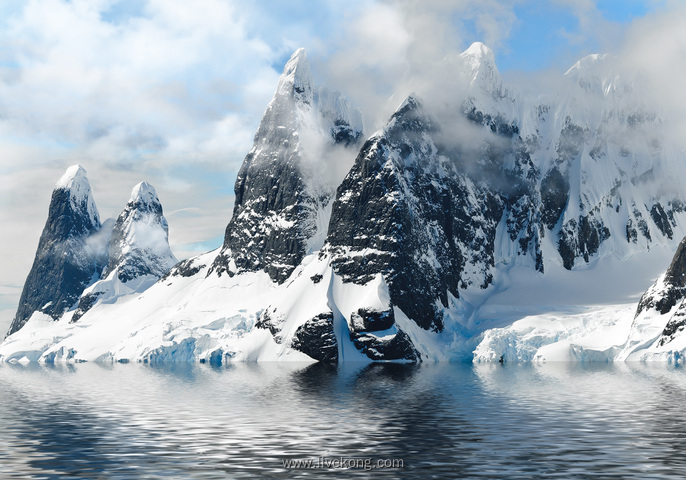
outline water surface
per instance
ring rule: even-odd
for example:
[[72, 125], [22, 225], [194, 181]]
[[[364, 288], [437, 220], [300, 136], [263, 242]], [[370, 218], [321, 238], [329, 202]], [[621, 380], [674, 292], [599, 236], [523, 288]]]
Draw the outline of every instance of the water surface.
[[[552, 364], [542, 365], [403, 365], [383, 364], [335, 368], [319, 365], [243, 364], [214, 367], [206, 365], [113, 365], [82, 364], [62, 367], [0, 365], [0, 478], [100, 478], [104, 479], [159, 478], [223, 479], [264, 478], [517, 478], [614, 479], [686, 478], [686, 370], [656, 366]], [[370, 462], [355, 468], [292, 468], [283, 462], [320, 459], [327, 461]], [[371, 464], [401, 460], [402, 468], [364, 469]]]

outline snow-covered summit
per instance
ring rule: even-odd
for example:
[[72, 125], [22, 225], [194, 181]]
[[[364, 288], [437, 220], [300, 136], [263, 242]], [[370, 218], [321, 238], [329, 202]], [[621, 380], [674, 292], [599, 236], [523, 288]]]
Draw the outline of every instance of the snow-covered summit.
[[98, 211], [93, 198], [90, 184], [87, 177], [87, 172], [82, 166], [77, 164], [69, 167], [55, 185], [55, 190], [64, 190], [68, 191], [71, 205], [74, 210], [85, 209], [90, 220], [93, 225], [100, 225], [100, 220]]
[[[302, 141], [302, 136], [320, 136], [324, 138], [334, 136], [333, 140], [337, 141], [336, 135], [342, 126], [349, 131], [352, 140], [356, 140], [363, 132], [362, 115], [358, 108], [351, 105], [347, 98], [339, 92], [331, 90], [324, 86], [317, 86], [314, 82], [304, 48], [299, 48], [291, 57], [285, 66], [273, 98], [263, 116], [256, 138], [263, 141], [268, 138], [273, 140], [275, 133], [280, 138], [285, 135], [287, 141]], [[298, 138], [288, 138], [295, 132]]]
[[159, 199], [153, 186], [147, 182], [143, 181], [133, 187], [130, 198], [129, 203], [133, 203], [150, 204], [159, 203]]
[[611, 58], [609, 54], [590, 54], [578, 60], [573, 66], [569, 68], [565, 74], [567, 76], [573, 76], [583, 72], [598, 73], [605, 66]]
[[291, 95], [307, 103], [312, 102], [313, 90], [313, 82], [309, 63], [304, 48], [299, 48], [291, 57], [286, 64], [277, 88], [277, 95]]
[[470, 59], [475, 67], [483, 63], [495, 63], [495, 57], [493, 51], [486, 45], [478, 41], [471, 44], [460, 56], [465, 59]]
[[576, 84], [589, 93], [604, 96], [621, 94], [625, 91], [630, 91], [630, 84], [627, 79], [620, 76], [614, 64], [614, 58], [608, 54], [590, 54], [580, 59], [565, 73], [565, 77], [573, 80]]
[[500, 90], [502, 83], [501, 77], [496, 65], [494, 53], [489, 47], [480, 42], [475, 42], [458, 57], [465, 63], [471, 86], [476, 86], [488, 93], [496, 93]]
[[75, 185], [79, 185], [84, 183], [88, 184], [87, 177], [87, 173], [85, 169], [80, 165], [76, 164], [69, 167], [60, 179], [55, 183], [55, 188], [67, 188], [71, 189]]
[[143, 275], [153, 275], [158, 278], [165, 274], [177, 261], [170, 248], [168, 240], [168, 224], [166, 219], [163, 215], [163, 209], [153, 186], [146, 182], [141, 182], [133, 188], [129, 202], [116, 220], [109, 249], [109, 262], [104, 277], [116, 270], [119, 278], [123, 283]]

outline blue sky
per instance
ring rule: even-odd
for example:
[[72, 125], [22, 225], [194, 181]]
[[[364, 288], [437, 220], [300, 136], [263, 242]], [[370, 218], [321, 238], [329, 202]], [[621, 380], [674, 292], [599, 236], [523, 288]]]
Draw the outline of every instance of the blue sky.
[[500, 0], [295, 1], [263, 0], [7, 0], [0, 3], [0, 223], [0, 254], [4, 266], [0, 274], [0, 322], [13, 312], [44, 223], [52, 187], [67, 167], [78, 162], [86, 168], [102, 218], [117, 216], [134, 185], [144, 179], [155, 185], [169, 221], [171, 246], [180, 258], [219, 245], [231, 214], [235, 174], [249, 149], [261, 116], [274, 91], [283, 65], [295, 48], [306, 47], [316, 79], [345, 92], [362, 108], [370, 132], [386, 118], [380, 107], [395, 91], [410, 87], [444, 57], [457, 54], [478, 40], [493, 48], [501, 72], [565, 71], [580, 57], [597, 51], [625, 55], [628, 50], [639, 51], [646, 66], [656, 59], [643, 39], [654, 37], [670, 42], [684, 15], [683, 1], [557, 0], [546, 1]]
[[[510, 69], [532, 71], [548, 68], [566, 69], [578, 58], [586, 54], [602, 52], [614, 46], [605, 44], [602, 38], [586, 34], [578, 11], [571, 5], [561, 5], [554, 2], [526, 2], [514, 6], [514, 14], [518, 18], [503, 49], [496, 54], [499, 68], [504, 72]], [[597, 13], [601, 18], [618, 26], [625, 25], [657, 8], [657, 4], [652, 5], [648, 2], [632, 0], [605, 0], [596, 3]]]

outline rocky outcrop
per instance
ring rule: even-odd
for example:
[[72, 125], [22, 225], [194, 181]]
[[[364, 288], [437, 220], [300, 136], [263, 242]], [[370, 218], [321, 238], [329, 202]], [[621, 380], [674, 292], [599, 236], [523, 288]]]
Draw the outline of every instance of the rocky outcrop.
[[[274, 281], [281, 283], [289, 276], [311, 247], [310, 242], [327, 223], [319, 217], [326, 215], [336, 187], [326, 175], [328, 170], [341, 168], [335, 164], [336, 158], [327, 159], [327, 153], [335, 148], [355, 147], [362, 134], [361, 114], [340, 94], [314, 84], [305, 52], [301, 49], [296, 51], [286, 65], [273, 99], [267, 108], [255, 137], [253, 148], [246, 157], [238, 173], [235, 185], [235, 204], [232, 218], [226, 229], [223, 247], [211, 270], [219, 275], [264, 270]], [[319, 234], [323, 241], [325, 230]]]
[[10, 327], [8, 336], [21, 329], [34, 312], [40, 312], [57, 319], [77, 302], [83, 290], [97, 280], [107, 260], [107, 236], [97, 235], [101, 229], [99, 214], [93, 198], [85, 170], [78, 164], [69, 168], [64, 175], [57, 183], [52, 194], [47, 220], [41, 236], [33, 265], [24, 286], [16, 315]]
[[331, 253], [331, 263], [336, 273], [349, 283], [365, 284], [378, 273], [382, 274], [389, 287], [392, 302], [423, 328], [439, 331], [443, 328], [442, 312], [438, 305], [448, 306], [448, 295], [459, 297], [458, 288], [473, 285], [485, 287], [491, 284], [495, 233], [504, 209], [502, 200], [487, 189], [476, 185], [456, 169], [455, 163], [442, 154], [432, 137], [439, 127], [424, 113], [419, 101], [411, 96], [397, 111], [383, 131], [366, 142], [348, 175], [339, 188], [333, 208], [325, 250]]
[[118, 217], [114, 226], [110, 243], [108, 266], [102, 277], [106, 277], [112, 272], [116, 271], [118, 279], [125, 283], [133, 279], [146, 275], [151, 275], [159, 278], [166, 274], [172, 266], [176, 264], [177, 260], [170, 248], [168, 238], [168, 224], [166, 219], [163, 215], [163, 209], [155, 190], [153, 186], [146, 182], [141, 182], [133, 188], [130, 199], [124, 209]]
[[338, 343], [334, 332], [333, 321], [334, 317], [332, 312], [328, 312], [320, 314], [307, 321], [298, 328], [292, 337], [291, 344], [292, 348], [305, 354], [316, 360], [326, 363], [338, 363]]
[[357, 349], [373, 360], [398, 360], [414, 362], [421, 362], [421, 356], [413, 344], [409, 336], [396, 325], [393, 309], [381, 311], [367, 308], [361, 308], [351, 314], [350, 329], [350, 339]]
[[112, 301], [119, 296], [132, 293], [140, 293], [166, 274], [178, 262], [170, 248], [168, 240], [168, 223], [163, 214], [163, 209], [153, 186], [146, 182], [141, 182], [133, 188], [130, 199], [114, 224], [108, 248], [108, 261], [101, 280], [84, 292], [72, 317], [71, 322], [76, 322], [99, 301], [104, 300]]
[[665, 314], [686, 297], [686, 237], [680, 243], [669, 267], [665, 273], [644, 293], [639, 302], [636, 312], [636, 316], [649, 309], [657, 310], [661, 314]]

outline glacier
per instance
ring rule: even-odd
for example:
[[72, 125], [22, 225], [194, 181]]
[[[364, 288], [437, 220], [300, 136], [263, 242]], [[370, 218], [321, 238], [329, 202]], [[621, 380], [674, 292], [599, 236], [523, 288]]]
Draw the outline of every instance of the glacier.
[[[420, 93], [407, 96], [380, 130], [366, 133], [361, 111], [342, 94], [315, 83], [303, 48], [289, 59], [235, 182], [236, 202], [220, 249], [178, 262], [169, 248], [167, 223], [154, 188], [145, 181], [136, 186], [121, 216], [101, 224], [83, 167], [71, 167], [56, 186], [41, 243], [13, 326], [0, 347], [0, 360], [11, 362], [141, 361], [145, 362], [312, 361], [330, 362], [419, 361], [534, 362], [559, 361], [662, 361], [679, 363], [686, 349], [684, 287], [679, 281], [679, 242], [686, 234], [686, 197], [666, 181], [683, 173], [684, 151], [660, 133], [664, 118], [642, 100], [640, 86], [605, 54], [582, 58], [565, 73], [560, 91], [533, 96], [502, 80], [491, 49], [476, 42], [449, 64], [457, 72], [450, 104], [438, 104]], [[41, 275], [56, 279], [65, 269], [52, 245], [68, 245], [67, 258], [76, 258], [81, 280], [65, 291], [39, 288]], [[69, 231], [54, 222], [56, 218], [69, 218]]]

